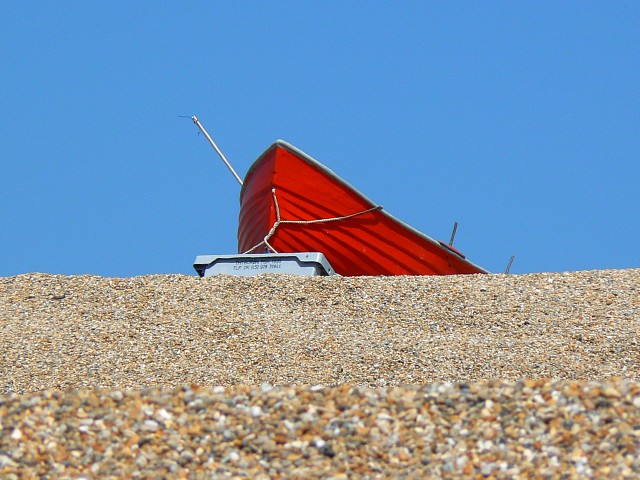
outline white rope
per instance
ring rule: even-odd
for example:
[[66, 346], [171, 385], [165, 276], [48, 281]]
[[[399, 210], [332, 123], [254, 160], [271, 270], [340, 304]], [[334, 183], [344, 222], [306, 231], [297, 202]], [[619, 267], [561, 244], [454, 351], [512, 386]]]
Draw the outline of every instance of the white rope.
[[374, 206], [366, 210], [354, 213], [349, 215], [327, 218], [311, 220], [282, 220], [281, 218], [279, 206], [276, 194], [275, 186], [272, 190], [272, 195], [276, 212], [276, 220], [270, 230], [261, 242], [243, 253], [246, 254], [250, 253], [264, 244], [268, 249], [274, 253], [279, 253], [269, 243], [269, 239], [273, 236], [277, 229], [282, 224], [310, 224], [325, 223], [346, 220], [361, 215], [377, 210], [384, 209], [381, 205]]

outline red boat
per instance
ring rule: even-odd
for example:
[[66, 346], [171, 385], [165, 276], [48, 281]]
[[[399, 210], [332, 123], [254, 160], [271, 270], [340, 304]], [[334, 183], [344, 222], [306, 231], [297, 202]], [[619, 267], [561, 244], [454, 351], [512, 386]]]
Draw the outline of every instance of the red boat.
[[344, 276], [377, 275], [439, 275], [489, 273], [480, 267], [470, 262], [458, 251], [448, 244], [432, 239], [392, 216], [316, 160], [284, 141], [276, 141], [251, 166], [245, 178], [240, 197], [241, 206], [239, 219], [238, 242], [238, 253], [260, 253], [272, 251], [282, 253], [307, 252], [322, 252], [336, 272]]

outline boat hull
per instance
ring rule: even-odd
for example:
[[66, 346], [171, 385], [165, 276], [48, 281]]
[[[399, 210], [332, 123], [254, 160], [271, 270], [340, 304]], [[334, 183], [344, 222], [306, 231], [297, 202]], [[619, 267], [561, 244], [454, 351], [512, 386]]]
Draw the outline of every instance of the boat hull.
[[454, 249], [423, 234], [393, 217], [327, 168], [301, 151], [283, 141], [277, 141], [258, 158], [247, 173], [241, 193], [238, 238], [238, 253], [264, 253], [270, 246], [279, 253], [322, 252], [336, 272], [345, 276], [378, 275], [438, 275], [488, 273], [470, 262]]

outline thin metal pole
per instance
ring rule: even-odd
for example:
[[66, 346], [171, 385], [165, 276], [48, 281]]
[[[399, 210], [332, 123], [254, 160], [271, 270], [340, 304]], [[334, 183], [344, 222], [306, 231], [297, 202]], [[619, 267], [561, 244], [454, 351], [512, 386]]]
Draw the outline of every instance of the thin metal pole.
[[509, 274], [510, 270], [511, 267], [515, 258], [515, 256], [511, 256], [510, 260], [507, 267], [505, 271], [505, 274]]
[[243, 182], [219, 148], [205, 129], [196, 116], [190, 117], [204, 135], [231, 172], [242, 187]]
[[457, 229], [458, 225], [458, 222], [456, 221], [453, 228], [452, 234], [450, 239], [449, 246], [453, 246], [453, 244]]

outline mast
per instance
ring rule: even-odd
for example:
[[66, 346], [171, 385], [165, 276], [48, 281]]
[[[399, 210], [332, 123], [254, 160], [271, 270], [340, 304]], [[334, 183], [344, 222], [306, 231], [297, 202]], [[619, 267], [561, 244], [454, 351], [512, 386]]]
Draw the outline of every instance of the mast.
[[243, 182], [239, 176], [216, 144], [203, 126], [200, 122], [196, 116], [192, 116], [191, 118], [201, 131], [223, 161], [241, 186], [243, 185]]

